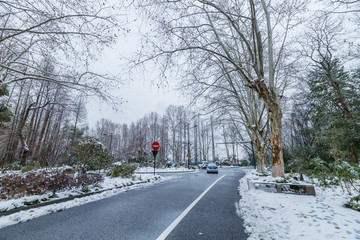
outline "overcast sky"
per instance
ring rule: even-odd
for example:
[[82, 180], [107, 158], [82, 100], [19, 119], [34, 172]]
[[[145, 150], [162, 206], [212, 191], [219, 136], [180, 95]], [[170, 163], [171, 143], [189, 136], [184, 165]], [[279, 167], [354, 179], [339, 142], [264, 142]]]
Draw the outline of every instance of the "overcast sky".
[[[117, 123], [129, 123], [137, 121], [148, 113], [156, 112], [162, 115], [169, 104], [182, 105], [186, 105], [186, 101], [174, 90], [177, 85], [177, 80], [173, 78], [169, 85], [160, 83], [160, 88], [152, 84], [156, 71], [156, 67], [152, 67], [149, 71], [140, 72], [131, 76], [135, 81], [125, 82], [123, 86], [119, 86], [119, 89], [114, 89], [113, 94], [118, 97], [123, 99], [124, 101], [117, 111], [105, 103], [101, 103], [97, 100], [91, 100], [88, 105], [88, 122], [92, 128], [98, 120], [105, 118]], [[146, 24], [137, 20], [132, 26], [128, 25], [132, 31], [125, 36], [119, 36], [118, 40], [115, 46], [102, 52], [102, 59], [95, 64], [95, 70], [102, 73], [107, 72], [114, 74], [119, 74], [124, 68], [124, 61], [122, 56], [131, 56], [140, 46], [140, 34], [138, 29], [144, 29]], [[128, 72], [124, 72], [125, 77]]]

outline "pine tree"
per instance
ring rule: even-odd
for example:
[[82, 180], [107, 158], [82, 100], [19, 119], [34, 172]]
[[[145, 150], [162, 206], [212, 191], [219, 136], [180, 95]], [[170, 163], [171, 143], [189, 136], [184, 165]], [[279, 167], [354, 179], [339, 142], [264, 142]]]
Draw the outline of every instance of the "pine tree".
[[[3, 122], [10, 122], [13, 115], [13, 114], [10, 109], [10, 106], [4, 101], [0, 101], [0, 126], [1, 126]], [[5, 96], [9, 96], [9, 92], [7, 88], [7, 85], [1, 85], [0, 88], [0, 99]]]
[[360, 85], [359, 70], [353, 73], [345, 70], [338, 58], [333, 60], [325, 57], [313, 69], [310, 73], [307, 82], [309, 89], [309, 93], [306, 100], [309, 101], [309, 115], [313, 124], [313, 130], [316, 134], [315, 149], [318, 153], [319, 157], [325, 160], [348, 160], [352, 163], [358, 162], [358, 156], [360, 149], [360, 143], [359, 139], [360, 131], [360, 104], [359, 85]]

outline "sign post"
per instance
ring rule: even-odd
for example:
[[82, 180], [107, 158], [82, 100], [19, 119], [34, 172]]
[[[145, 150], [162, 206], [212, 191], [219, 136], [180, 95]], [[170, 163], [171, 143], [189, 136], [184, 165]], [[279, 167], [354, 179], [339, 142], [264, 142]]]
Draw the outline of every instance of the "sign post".
[[154, 176], [155, 174], [155, 168], [156, 158], [158, 151], [160, 147], [160, 144], [157, 142], [153, 142], [152, 146], [153, 150], [152, 152], [154, 157]]

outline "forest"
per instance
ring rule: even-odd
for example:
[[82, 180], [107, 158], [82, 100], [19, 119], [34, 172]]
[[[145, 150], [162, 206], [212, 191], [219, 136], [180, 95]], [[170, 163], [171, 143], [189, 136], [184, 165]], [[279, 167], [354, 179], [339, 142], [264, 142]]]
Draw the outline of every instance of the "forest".
[[[360, 37], [360, 5], [358, 1], [255, 0], [243, 1], [233, 0], [228, 2], [199, 0], [195, 1], [130, 1], [123, 4], [91, 0], [30, 1], [10, 0], [0, 2], [0, 49], [0, 165], [3, 170], [81, 164], [86, 164], [91, 169], [103, 168], [116, 161], [146, 165], [152, 161], [151, 142], [158, 141], [161, 145], [157, 163], [159, 167], [169, 164], [185, 164], [189, 150], [193, 162], [231, 160], [237, 157], [237, 148], [243, 148], [247, 154], [244, 160], [251, 164], [253, 157], [250, 144], [239, 144], [252, 141], [259, 174], [270, 166], [273, 176], [284, 176], [285, 171], [316, 175], [326, 180], [350, 183], [360, 175]], [[132, 124], [126, 124], [109, 119], [100, 119], [93, 130], [89, 127], [86, 120], [88, 100], [94, 98], [113, 104], [120, 100], [108, 93], [110, 88], [123, 83], [116, 73], [100, 73], [91, 69], [91, 62], [96, 61], [103, 50], [112, 46], [117, 39], [131, 30], [127, 16], [132, 11], [151, 22], [142, 37], [138, 52], [128, 63], [130, 74], [149, 63], [157, 65], [160, 81], [179, 80], [183, 93], [192, 101], [189, 106], [169, 106], [164, 114], [150, 113]], [[224, 144], [226, 155], [220, 158], [215, 151], [216, 144]]]

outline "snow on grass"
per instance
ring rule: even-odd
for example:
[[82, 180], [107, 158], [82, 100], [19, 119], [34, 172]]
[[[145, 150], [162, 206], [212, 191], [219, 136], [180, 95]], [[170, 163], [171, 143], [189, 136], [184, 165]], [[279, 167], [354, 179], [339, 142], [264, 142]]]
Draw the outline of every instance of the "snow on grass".
[[[240, 180], [240, 193], [242, 198], [237, 205], [237, 213], [243, 218], [246, 231], [249, 235], [250, 240], [257, 240], [261, 239], [266, 240], [291, 239], [291, 240], [304, 239], [320, 240], [325, 239], [360, 239], [360, 212], [342, 206], [348, 201], [350, 197], [341, 191], [341, 188], [329, 188], [325, 189], [315, 186], [316, 196], [287, 194], [266, 192], [258, 189], [248, 189], [247, 179], [259, 181], [274, 182], [275, 179], [270, 177], [260, 177], [255, 174], [255, 170], [247, 170], [246, 176]], [[301, 184], [310, 184], [303, 182]]]
[[[107, 190], [100, 193], [64, 202], [36, 208], [25, 210], [6, 216], [0, 216], [0, 229], [10, 225], [31, 220], [31, 219], [48, 214], [74, 207], [115, 195], [122, 192], [156, 183], [174, 178], [174, 176], [164, 176], [148, 174], [135, 174], [132, 179], [126, 178], [117, 178], [105, 177], [104, 181], [96, 186], [90, 186], [88, 191], [93, 192], [101, 190]], [[56, 197], [50, 199], [51, 193], [42, 195], [28, 196], [17, 199], [5, 200], [0, 200], [0, 211], [4, 211], [24, 206], [24, 202], [29, 202], [37, 200], [42, 203], [42, 199], [47, 199], [47, 201], [55, 200], [77, 195], [84, 193], [77, 189], [58, 192], [56, 193]], [[133, 182], [136, 185], [128, 185]], [[138, 183], [145, 181], [147, 183]], [[117, 187], [125, 186], [121, 188]]]

